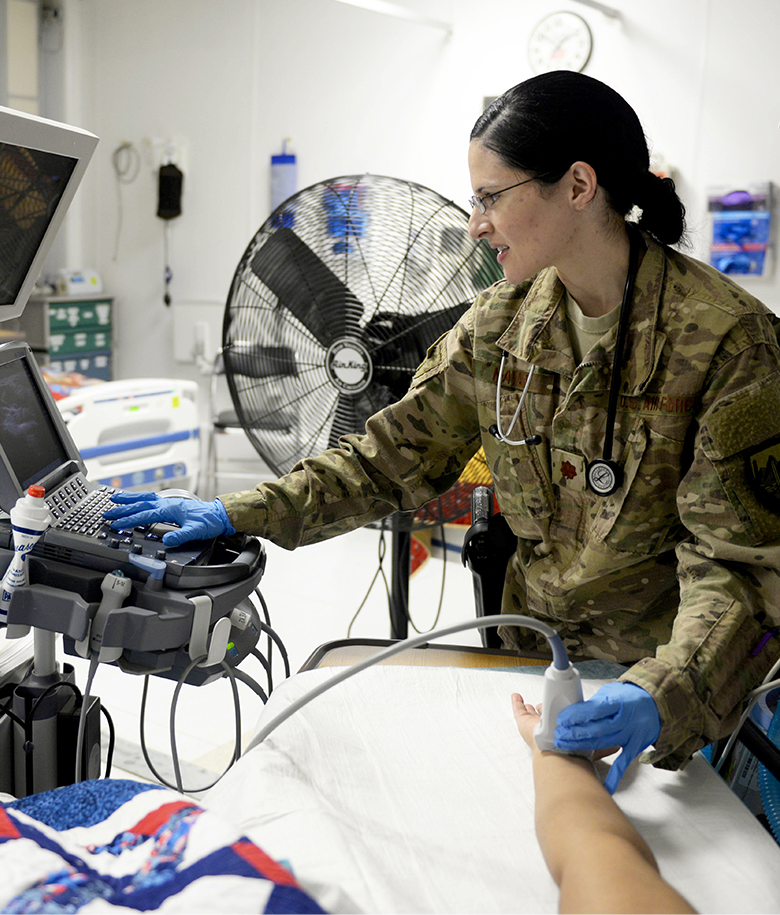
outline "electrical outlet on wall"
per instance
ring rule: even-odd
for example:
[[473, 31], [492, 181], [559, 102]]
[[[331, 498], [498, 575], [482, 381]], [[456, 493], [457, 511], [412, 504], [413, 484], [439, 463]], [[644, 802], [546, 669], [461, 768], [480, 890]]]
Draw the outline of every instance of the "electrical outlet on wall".
[[162, 165], [174, 163], [183, 173], [187, 174], [188, 143], [183, 137], [157, 138], [144, 137], [141, 141], [141, 148], [145, 163], [152, 172], [157, 172]]
[[174, 301], [172, 305], [174, 338], [174, 359], [181, 363], [193, 363], [202, 371], [210, 372], [221, 338], [225, 303], [214, 301], [190, 301], [178, 302]]

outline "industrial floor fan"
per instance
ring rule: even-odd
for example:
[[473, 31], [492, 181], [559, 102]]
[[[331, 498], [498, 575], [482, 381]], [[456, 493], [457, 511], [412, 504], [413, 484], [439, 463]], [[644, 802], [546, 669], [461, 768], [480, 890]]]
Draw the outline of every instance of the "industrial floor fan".
[[[403, 396], [428, 347], [464, 313], [477, 293], [503, 275], [490, 247], [469, 238], [466, 212], [427, 187], [395, 178], [365, 175], [334, 178], [304, 189], [285, 201], [255, 234], [236, 269], [224, 314], [222, 349], [227, 383], [239, 421], [258, 454], [273, 472], [283, 475], [299, 460], [336, 445], [341, 435], [362, 432], [369, 416]], [[469, 512], [469, 493], [450, 492], [417, 512], [393, 517], [393, 582], [390, 613], [394, 638], [405, 635], [408, 587], [408, 534], [415, 525], [441, 524]]]

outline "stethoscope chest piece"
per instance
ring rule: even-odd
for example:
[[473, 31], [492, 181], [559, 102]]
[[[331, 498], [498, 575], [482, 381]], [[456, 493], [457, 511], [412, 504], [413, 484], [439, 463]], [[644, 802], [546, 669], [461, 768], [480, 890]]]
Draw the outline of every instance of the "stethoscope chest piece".
[[597, 495], [604, 497], [610, 496], [620, 488], [622, 481], [622, 468], [612, 460], [596, 459], [588, 464], [586, 471], [586, 477], [589, 488]]

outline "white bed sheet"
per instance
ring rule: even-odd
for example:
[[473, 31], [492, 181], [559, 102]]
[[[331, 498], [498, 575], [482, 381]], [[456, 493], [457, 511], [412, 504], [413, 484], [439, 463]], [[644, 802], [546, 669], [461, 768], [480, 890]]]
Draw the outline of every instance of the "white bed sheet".
[[[534, 703], [542, 699], [540, 676], [517, 671], [381, 666], [363, 672], [314, 700], [274, 731], [264, 744], [244, 755], [205, 799], [206, 805], [234, 822], [269, 854], [288, 863], [303, 886], [331, 911], [483, 913], [557, 912], [558, 891], [548, 873], [534, 836], [531, 758], [514, 725], [509, 696], [517, 690]], [[614, 796], [654, 850], [664, 876], [701, 912], [780, 913], [780, 848], [699, 755], [684, 771], [673, 773], [634, 763]], [[298, 674], [277, 688], [259, 723], [335, 672], [325, 668]], [[588, 696], [602, 681], [585, 681], [584, 690]]]

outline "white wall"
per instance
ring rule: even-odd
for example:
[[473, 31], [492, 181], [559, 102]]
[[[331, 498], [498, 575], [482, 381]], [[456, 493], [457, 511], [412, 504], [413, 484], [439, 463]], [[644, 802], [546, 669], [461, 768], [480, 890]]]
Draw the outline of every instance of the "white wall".
[[[404, 5], [454, 22], [453, 33], [324, 0], [64, 0], [65, 40], [59, 72], [65, 86], [49, 95], [64, 99], [62, 116], [97, 133], [102, 140], [81, 196], [79, 238], [67, 247], [84, 261], [59, 266], [94, 266], [117, 299], [119, 377], [165, 374], [196, 377], [194, 368], [173, 361], [173, 333], [182, 331], [178, 312], [163, 305], [163, 222], [156, 217], [156, 178], [148, 155], [135, 182], [118, 186], [111, 154], [124, 141], [144, 153], [147, 140], [172, 138], [181, 145], [185, 175], [183, 215], [171, 225], [172, 294], [179, 310], [201, 302], [219, 316], [237, 260], [269, 212], [269, 158], [289, 135], [299, 160], [299, 188], [336, 175], [373, 172], [419, 181], [462, 203], [470, 193], [466, 162], [467, 137], [485, 95], [495, 95], [531, 74], [525, 51], [530, 30], [545, 13], [564, 8], [579, 11], [591, 25], [596, 44], [586, 72], [611, 84], [635, 106], [653, 148], [671, 164], [688, 209], [695, 255], [707, 256], [706, 187], [770, 179], [780, 185], [780, 59], [776, 46], [780, 23], [780, 3], [770, 0], [672, 0], [610, 0], [622, 15], [615, 20], [572, 0], [407, 0]], [[780, 279], [775, 275], [744, 284], [780, 313]]]
[[[220, 315], [235, 267], [250, 239], [270, 213], [269, 165], [271, 155], [280, 151], [283, 138], [290, 137], [298, 157], [298, 187], [338, 175], [367, 172], [396, 175], [435, 185], [438, 159], [431, 154], [439, 127], [438, 100], [445, 92], [450, 51], [444, 31], [392, 19], [329, 0], [92, 0], [71, 0], [81, 24], [81, 55], [67, 65], [66, 76], [82, 82], [83, 124], [102, 138], [84, 191], [88, 265], [99, 270], [106, 288], [117, 296], [118, 375], [187, 374], [187, 367], [173, 365], [174, 310], [163, 305], [163, 221], [156, 217], [157, 183], [149, 141], [172, 139], [184, 153], [183, 215], [171, 223], [172, 296], [177, 304], [212, 302]], [[118, 185], [111, 156], [123, 142], [131, 142], [144, 158], [136, 181]]]
[[[780, 5], [774, 0], [745, 0], [737, 5], [731, 0], [605, 0], [605, 5], [620, 10], [620, 19], [612, 19], [582, 4], [557, 0], [518, 3], [511, 0], [460, 0], [457, 37], [473, 49], [458, 92], [466, 108], [474, 109], [482, 95], [493, 95], [532, 75], [525, 56], [528, 33], [545, 14], [561, 8], [577, 11], [588, 21], [594, 36], [594, 51], [584, 72], [611, 85], [631, 103], [641, 119], [652, 151], [664, 157], [671, 167], [688, 210], [693, 253], [703, 258], [707, 255], [706, 187], [715, 184], [737, 185], [760, 180], [780, 181], [780, 55], [776, 52], [780, 30]], [[777, 278], [744, 282], [776, 311], [780, 311], [780, 285]], [[459, 47], [454, 55], [464, 57]]]

